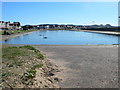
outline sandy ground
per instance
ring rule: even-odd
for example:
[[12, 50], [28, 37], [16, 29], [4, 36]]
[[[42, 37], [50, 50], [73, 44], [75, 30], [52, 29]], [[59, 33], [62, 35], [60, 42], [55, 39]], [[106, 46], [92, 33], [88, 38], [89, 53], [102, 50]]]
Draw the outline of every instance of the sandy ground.
[[56, 46], [44, 45], [34, 45], [36, 48], [44, 52], [49, 59], [61, 68], [61, 72], [57, 73], [60, 79], [61, 77], [62, 81], [58, 83], [59, 86], [63, 88], [117, 88], [118, 86], [118, 46], [116, 45], [80, 45], [82, 46], [76, 45], [66, 45], [59, 46], [61, 45]]
[[[58, 71], [59, 72], [60, 72], [59, 68], [56, 64], [51, 62], [51, 60], [50, 60], [46, 57], [42, 60], [38, 58], [36, 58], [35, 53], [31, 53], [29, 52], [33, 52], [29, 50], [25, 53], [28, 53], [28, 55], [15, 56], [14, 59], [15, 62], [13, 64], [13, 60], [11, 58], [9, 62], [9, 56], [8, 54], [10, 53], [7, 54], [8, 56], [8, 59], [7, 59], [4, 57], [1, 63], [2, 63], [2, 80], [1, 87], [4, 88], [11, 88], [9, 89], [18, 88], [58, 88], [60, 87], [56, 84], [62, 80], [57, 76]], [[31, 78], [30, 77], [26, 77], [25, 73], [28, 73], [29, 70], [35, 70], [36, 72], [35, 77]], [[31, 68], [36, 65], [40, 65], [41, 63], [43, 66], [39, 68], [40, 67], [38, 67], [34, 69]], [[17, 45], [8, 45], [8, 44], [3, 47], [6, 48], [10, 46], [19, 46]], [[18, 52], [20, 52], [20, 49], [18, 49], [17, 48]], [[28, 49], [24, 49], [25, 52]], [[40, 52], [44, 54], [44, 52], [40, 51]], [[15, 50], [15, 49], [12, 48], [13, 49], [10, 51]], [[12, 55], [11, 57], [13, 57], [13, 56], [11, 53], [10, 55]], [[17, 65], [17, 68], [16, 65], [16, 64], [19, 64], [20, 65]], [[11, 67], [7, 65], [12, 65]], [[22, 64], [21, 62], [20, 64], [19, 63], [21, 60]], [[5, 53], [2, 55], [6, 55]], [[22, 51], [24, 54], [23, 50]], [[8, 53], [9, 52], [10, 52], [9, 50]], [[29, 74], [30, 76], [30, 73]]]

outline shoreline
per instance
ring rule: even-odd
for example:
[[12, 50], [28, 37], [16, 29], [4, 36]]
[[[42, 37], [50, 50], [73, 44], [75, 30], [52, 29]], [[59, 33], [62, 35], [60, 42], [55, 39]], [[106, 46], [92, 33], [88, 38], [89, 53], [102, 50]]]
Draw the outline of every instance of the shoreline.
[[[35, 31], [28, 31], [28, 32], [17, 33], [9, 35], [0, 35], [0, 40], [3, 41], [1, 40], [6, 40], [10, 38], [16, 37], [22, 35], [28, 34], [34, 32]], [[37, 31], [39, 30], [34, 30]]]
[[86, 32], [90, 32], [102, 34], [114, 35], [119, 36], [120, 34], [120, 32], [107, 31], [101, 31], [89, 30], [78, 30], [81, 31]]
[[[114, 35], [119, 36], [120, 34], [120, 32], [116, 32], [108, 31], [101, 31], [87, 30], [73, 30], [76, 31], [89, 32], [94, 33], [105, 34], [110, 35]], [[10, 38], [16, 37], [22, 35], [23, 35], [34, 32], [34, 31], [29, 31], [27, 32], [17, 33], [9, 35], [0, 35], [0, 40], [3, 41], [1, 40], [6, 40]], [[35, 31], [39, 31], [40, 30], [35, 30]]]
[[15, 46], [13, 45], [22, 46], [26, 45], [37, 46], [49, 46], [47, 47], [52, 46], [107, 46], [105, 47], [110, 46], [119, 46], [120, 44], [90, 44], [78, 45], [42, 45], [30, 44], [1, 44], [4, 45], [8, 45]]

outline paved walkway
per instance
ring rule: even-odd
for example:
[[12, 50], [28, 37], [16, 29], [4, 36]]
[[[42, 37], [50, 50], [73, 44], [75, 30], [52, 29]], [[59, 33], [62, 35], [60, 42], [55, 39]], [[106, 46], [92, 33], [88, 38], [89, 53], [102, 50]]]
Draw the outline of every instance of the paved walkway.
[[99, 33], [103, 34], [114, 35], [120, 36], [120, 32], [108, 31], [99, 31], [95, 30], [97, 31], [91, 30], [83, 30], [81, 31], [90, 32]]
[[94, 45], [78, 46], [64, 46], [66, 45], [60, 46], [51, 46], [47, 45], [45, 46], [39, 45], [34, 46], [45, 53], [47, 57], [51, 59], [51, 61], [55, 63], [62, 69], [60, 73], [58, 73], [59, 77], [63, 79], [59, 84], [61, 88], [113, 88], [118, 87], [118, 51], [118, 47], [115, 45]]

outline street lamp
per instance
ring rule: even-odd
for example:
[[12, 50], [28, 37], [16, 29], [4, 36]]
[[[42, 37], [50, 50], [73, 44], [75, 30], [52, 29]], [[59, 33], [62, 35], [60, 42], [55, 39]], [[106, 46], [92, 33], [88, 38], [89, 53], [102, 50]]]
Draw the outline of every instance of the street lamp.
[[92, 22], [94, 26], [94, 21], [92, 21]]

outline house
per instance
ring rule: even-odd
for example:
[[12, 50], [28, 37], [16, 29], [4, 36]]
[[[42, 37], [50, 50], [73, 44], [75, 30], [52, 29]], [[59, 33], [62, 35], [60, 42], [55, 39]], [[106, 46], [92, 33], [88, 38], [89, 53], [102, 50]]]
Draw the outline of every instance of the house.
[[19, 30], [21, 27], [20, 22], [15, 22], [11, 23], [9, 20], [8, 22], [0, 21], [0, 29], [3, 30]]
[[0, 21], [0, 30], [4, 30], [8, 28], [6, 28], [6, 23], [4, 21]]

